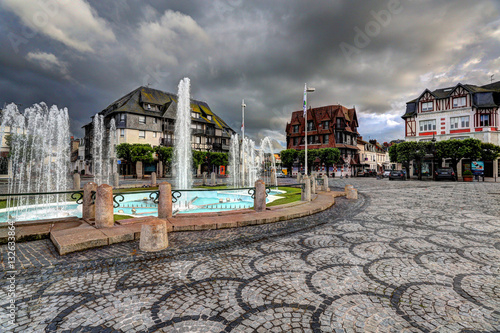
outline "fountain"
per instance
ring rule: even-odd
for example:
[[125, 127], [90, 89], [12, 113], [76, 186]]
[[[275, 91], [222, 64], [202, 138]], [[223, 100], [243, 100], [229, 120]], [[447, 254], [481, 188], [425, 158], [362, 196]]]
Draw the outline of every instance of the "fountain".
[[191, 118], [190, 95], [190, 82], [189, 78], [184, 78], [179, 82], [178, 89], [178, 93], [177, 116], [175, 124], [174, 166], [174, 170], [177, 180], [177, 188], [184, 189], [189, 189], [192, 185], [192, 158], [191, 135]]
[[[70, 168], [69, 121], [67, 108], [59, 109], [55, 106], [49, 107], [43, 102], [26, 109], [23, 114], [18, 110], [17, 105], [13, 103], [6, 106], [3, 112], [0, 128], [0, 141], [1, 143], [7, 128], [10, 130], [12, 174], [8, 182], [8, 193], [61, 192], [70, 189], [70, 181], [69, 172]], [[7, 198], [7, 211], [9, 220], [19, 220], [28, 219], [32, 216], [42, 217], [48, 215], [54, 218], [54, 212], [59, 212], [67, 198], [65, 194], [48, 194], [35, 196], [23, 195]], [[60, 216], [65, 216], [66, 212], [61, 212]]]
[[112, 184], [113, 180], [113, 176], [116, 171], [116, 150], [115, 148], [118, 141], [115, 120], [111, 119], [109, 123], [109, 128], [107, 131], [106, 129], [103, 115], [95, 114], [93, 121], [93, 133], [92, 156], [93, 163], [92, 163], [94, 179], [94, 182], [99, 185], [104, 184]]

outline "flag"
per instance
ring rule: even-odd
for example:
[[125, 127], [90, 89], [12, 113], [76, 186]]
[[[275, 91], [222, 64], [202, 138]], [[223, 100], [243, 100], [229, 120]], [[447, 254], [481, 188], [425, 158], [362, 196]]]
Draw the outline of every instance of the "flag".
[[244, 123], [242, 120], [241, 128], [242, 132], [244, 128]]
[[307, 84], [305, 84], [304, 89], [303, 106], [303, 116], [306, 117], [307, 107]]

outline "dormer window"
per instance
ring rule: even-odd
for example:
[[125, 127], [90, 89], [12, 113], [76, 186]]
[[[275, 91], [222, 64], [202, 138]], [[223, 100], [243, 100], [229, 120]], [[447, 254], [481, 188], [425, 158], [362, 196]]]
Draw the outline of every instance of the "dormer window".
[[422, 102], [422, 111], [432, 111], [433, 109], [433, 102], [431, 101], [429, 102]]
[[147, 109], [150, 110], [151, 110], [151, 105], [149, 104], [147, 104]]
[[207, 115], [207, 119], [211, 121], [212, 120], [212, 116], [211, 115]]
[[466, 97], [456, 97], [458, 98], [453, 98], [453, 107], [455, 108], [464, 107], [466, 104]]
[[197, 119], [201, 116], [199, 114], [195, 112], [191, 112], [191, 117], [195, 119]]

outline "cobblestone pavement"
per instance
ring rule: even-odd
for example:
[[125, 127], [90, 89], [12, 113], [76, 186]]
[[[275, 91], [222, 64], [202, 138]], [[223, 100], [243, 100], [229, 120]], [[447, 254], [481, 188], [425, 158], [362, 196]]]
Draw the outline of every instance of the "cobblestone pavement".
[[[500, 332], [500, 184], [474, 183], [395, 181], [368, 179], [332, 179], [330, 185], [338, 188], [350, 183], [359, 189], [360, 199], [355, 202], [340, 198], [332, 209], [312, 216], [288, 222], [229, 230], [170, 234], [171, 249], [157, 254], [145, 254], [138, 251], [136, 241], [59, 258], [46, 240], [17, 245], [22, 268], [17, 278], [18, 298], [17, 326], [9, 326], [6, 316], [8, 303], [4, 282], [0, 291], [0, 331], [35, 332], [314, 332]], [[0, 247], [3, 256], [6, 247]]]

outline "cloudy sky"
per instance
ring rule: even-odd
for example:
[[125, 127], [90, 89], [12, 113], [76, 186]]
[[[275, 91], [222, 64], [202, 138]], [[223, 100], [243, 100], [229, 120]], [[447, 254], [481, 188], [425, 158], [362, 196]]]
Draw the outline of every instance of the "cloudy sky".
[[69, 109], [73, 135], [83, 136], [81, 126], [90, 121], [90, 116], [102, 110], [113, 101], [142, 85], [176, 93], [179, 80], [186, 76], [191, 79], [192, 97], [204, 101], [234, 129], [239, 130], [241, 122], [241, 98], [246, 102], [246, 133], [257, 139], [267, 136], [285, 142], [285, 125], [293, 111], [301, 109], [304, 83], [317, 89], [308, 99], [312, 106], [339, 104], [357, 109], [361, 135], [383, 141], [405, 137], [401, 116], [407, 101], [416, 97], [426, 88], [432, 89], [462, 83], [482, 85], [490, 82], [490, 75], [500, 81], [500, 2], [496, 0], [310, 0], [217, 0], [209, 1], [173, 0], [132, 0], [110, 1], [84, 0], [0, 0], [0, 104], [15, 102], [25, 107], [41, 101]]

